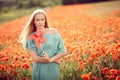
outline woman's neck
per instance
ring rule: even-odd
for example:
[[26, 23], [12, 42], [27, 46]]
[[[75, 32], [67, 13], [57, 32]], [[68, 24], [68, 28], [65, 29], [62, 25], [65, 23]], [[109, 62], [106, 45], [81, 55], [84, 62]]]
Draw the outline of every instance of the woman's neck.
[[46, 32], [46, 28], [37, 28], [37, 32], [42, 31], [40, 32], [44, 33]]

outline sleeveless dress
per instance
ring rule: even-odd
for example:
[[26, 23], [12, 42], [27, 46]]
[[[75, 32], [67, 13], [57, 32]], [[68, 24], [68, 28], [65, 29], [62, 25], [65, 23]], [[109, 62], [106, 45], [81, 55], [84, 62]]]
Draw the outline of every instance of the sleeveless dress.
[[[32, 75], [32, 80], [59, 80], [60, 78], [59, 64], [55, 63], [56, 62], [48, 63], [34, 62], [33, 66]], [[44, 51], [47, 52], [48, 56], [51, 57], [52, 57], [58, 54], [65, 53], [66, 51], [66, 49], [63, 42], [61, 37], [59, 33], [50, 34], [47, 33], [42, 35], [44, 36], [42, 37], [46, 38], [46, 42], [42, 43], [40, 43]], [[42, 52], [43, 52], [42, 50], [38, 48], [35, 44], [35, 41], [33, 40], [28, 39], [26, 43], [26, 48], [29, 50], [36, 51], [37, 55], [39, 56], [43, 56]], [[31, 35], [36, 33], [37, 32], [33, 32]]]

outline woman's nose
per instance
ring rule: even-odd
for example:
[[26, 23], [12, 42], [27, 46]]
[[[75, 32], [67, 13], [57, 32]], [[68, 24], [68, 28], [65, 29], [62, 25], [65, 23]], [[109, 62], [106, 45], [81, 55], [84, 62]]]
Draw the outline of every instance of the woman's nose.
[[42, 22], [43, 21], [39, 21], [40, 25]]

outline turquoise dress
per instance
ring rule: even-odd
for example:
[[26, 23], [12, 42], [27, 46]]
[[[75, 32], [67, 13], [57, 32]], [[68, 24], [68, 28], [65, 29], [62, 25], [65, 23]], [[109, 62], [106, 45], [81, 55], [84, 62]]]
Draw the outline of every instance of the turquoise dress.
[[[48, 63], [34, 62], [33, 67], [32, 76], [32, 80], [59, 80], [60, 78], [59, 64], [55, 63], [56, 62]], [[60, 34], [56, 33], [54, 34], [44, 34], [43, 37], [44, 35], [44, 39], [45, 37], [47, 41], [43, 43], [41, 43], [41, 45], [44, 51], [47, 52], [47, 53], [49, 57], [52, 57], [58, 54], [65, 53], [66, 51], [66, 49], [63, 42], [61, 37]], [[43, 56], [42, 52], [43, 52], [42, 50], [38, 48], [35, 44], [35, 41], [33, 40], [28, 39], [26, 44], [26, 48], [30, 49], [28, 50], [36, 51], [37, 55], [39, 56]], [[31, 35], [36, 33], [37, 32], [33, 32]]]

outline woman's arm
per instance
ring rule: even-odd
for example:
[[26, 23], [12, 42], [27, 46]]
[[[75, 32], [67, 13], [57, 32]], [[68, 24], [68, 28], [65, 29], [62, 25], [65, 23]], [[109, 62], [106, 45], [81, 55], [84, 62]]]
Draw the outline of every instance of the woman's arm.
[[65, 53], [60, 53], [62, 54], [58, 54], [54, 56], [49, 59], [49, 62], [58, 62], [59, 63], [62, 57], [63, 57], [67, 54]]
[[36, 62], [40, 62], [45, 63], [49, 62], [49, 57], [45, 55], [45, 56], [42, 57], [37, 55], [35, 51], [30, 51], [31, 56], [34, 61]]

